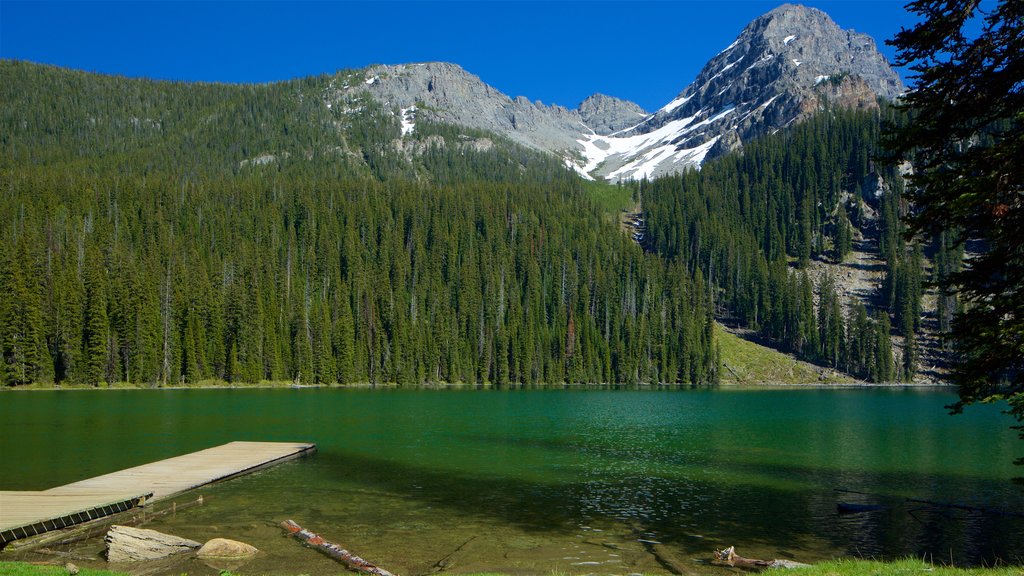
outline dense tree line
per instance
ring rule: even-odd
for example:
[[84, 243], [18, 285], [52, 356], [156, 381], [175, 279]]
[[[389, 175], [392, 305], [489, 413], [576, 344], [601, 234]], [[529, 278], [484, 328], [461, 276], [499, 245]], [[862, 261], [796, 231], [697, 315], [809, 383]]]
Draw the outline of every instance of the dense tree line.
[[[312, 112], [304, 108], [337, 77], [260, 86], [185, 85], [109, 78], [3, 61], [0, 120], [0, 349], [3, 384], [14, 385], [37, 381], [171, 384], [214, 379], [229, 381], [290, 380], [300, 382], [487, 382], [499, 384], [545, 382], [715, 382], [719, 358], [713, 336], [713, 306], [705, 280], [682, 265], [645, 253], [607, 221], [557, 160], [519, 148], [492, 135], [425, 123], [417, 125], [418, 154], [403, 154], [393, 143], [400, 130], [394, 113], [364, 101], [361, 111], [340, 112], [318, 100]], [[326, 135], [315, 125], [320, 115], [337, 122], [341, 113], [345, 124]], [[272, 163], [245, 162], [266, 153], [276, 156]], [[486, 147], [457, 144], [487, 138]], [[312, 128], [299, 122], [308, 112]]]
[[[640, 183], [647, 227], [646, 248], [705, 276], [720, 308], [779, 347], [802, 357], [874, 381], [910, 380], [915, 370], [915, 334], [920, 328], [923, 260], [919, 248], [907, 244], [899, 215], [907, 207], [902, 198], [902, 177], [896, 169], [873, 161], [883, 123], [902, 121], [890, 108], [875, 111], [828, 110], [784, 132], [745, 144], [743, 151], [705, 164], [702, 170]], [[888, 269], [877, 313], [870, 315], [863, 302], [841, 302], [832, 279], [826, 277], [816, 286], [805, 270], [811, 259], [842, 261], [850, 251], [856, 231], [876, 233]], [[905, 337], [907, 351], [899, 369], [893, 360], [890, 311], [894, 314], [899, 334]]]

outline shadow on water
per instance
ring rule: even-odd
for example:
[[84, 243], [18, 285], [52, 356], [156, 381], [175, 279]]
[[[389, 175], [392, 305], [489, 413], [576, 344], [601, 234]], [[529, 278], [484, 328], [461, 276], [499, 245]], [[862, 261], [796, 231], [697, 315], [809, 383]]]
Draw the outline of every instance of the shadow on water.
[[[847, 556], [891, 558], [911, 555], [967, 565], [976, 565], [1024, 561], [1024, 518], [914, 504], [898, 496], [885, 500], [883, 511], [839, 516], [835, 506], [842, 497], [832, 490], [833, 486], [904, 486], [916, 490], [919, 498], [930, 499], [938, 487], [957, 485], [959, 478], [902, 473], [892, 474], [835, 472], [788, 465], [758, 466], [758, 473], [769, 477], [814, 479], [815, 488], [792, 490], [756, 484], [740, 484], [625, 473], [566, 482], [540, 482], [502, 477], [475, 476], [431, 467], [395, 462], [359, 454], [322, 453], [317, 456], [319, 474], [343, 475], [344, 479], [432, 506], [457, 510], [463, 514], [483, 516], [536, 533], [572, 532], [582, 523], [616, 527], [621, 537], [649, 536], [672, 545], [693, 556], [706, 556], [713, 548], [733, 545], [771, 557], [807, 557], [802, 553], [826, 550], [844, 550]], [[1006, 489], [995, 481], [972, 480], [972, 486], [981, 493], [996, 494]], [[722, 467], [746, 468], [746, 464], [717, 463]]]

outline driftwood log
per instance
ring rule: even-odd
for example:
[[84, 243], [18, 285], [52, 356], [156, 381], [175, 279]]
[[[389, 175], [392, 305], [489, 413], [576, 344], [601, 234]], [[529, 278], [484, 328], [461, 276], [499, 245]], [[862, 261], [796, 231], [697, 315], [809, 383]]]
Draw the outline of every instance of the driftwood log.
[[318, 535], [303, 528], [292, 520], [287, 520], [281, 523], [281, 527], [298, 540], [302, 541], [305, 545], [318, 551], [336, 560], [352, 570], [375, 576], [395, 576], [394, 574], [365, 560], [336, 544], [326, 541]]
[[735, 547], [732, 546], [715, 552], [712, 564], [724, 566], [759, 569], [770, 568], [797, 568], [809, 566], [806, 564], [788, 560], [774, 559], [770, 561], [745, 558], [735, 553]]

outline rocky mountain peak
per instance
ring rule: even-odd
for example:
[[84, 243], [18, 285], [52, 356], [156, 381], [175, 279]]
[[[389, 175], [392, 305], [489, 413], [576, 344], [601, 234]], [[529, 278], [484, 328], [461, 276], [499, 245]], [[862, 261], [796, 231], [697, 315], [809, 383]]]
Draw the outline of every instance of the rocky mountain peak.
[[576, 110], [583, 122], [596, 133], [602, 135], [607, 135], [635, 125], [645, 118], [649, 114], [636, 103], [602, 94], [596, 93], [583, 100]]
[[785, 4], [760, 17], [750, 24], [741, 35], [761, 36], [763, 47], [791, 57], [801, 63], [798, 68], [808, 64], [806, 70], [835, 68], [836, 73], [846, 73], [859, 76], [880, 96], [892, 99], [904, 91], [904, 86], [887, 61], [878, 50], [874, 39], [868, 35], [851, 30], [843, 30], [824, 12], [818, 9], [792, 4]]
[[[694, 81], [674, 99], [635, 127], [616, 136], [635, 140], [638, 146], [629, 146], [626, 154], [607, 154], [597, 163], [590, 163], [600, 175], [615, 179], [649, 177], [681, 170], [741, 146], [743, 141], [774, 131], [817, 111], [827, 101], [835, 105], [864, 108], [877, 106], [877, 97], [893, 98], [903, 91], [903, 84], [869, 36], [841, 28], [823, 11], [794, 4], [785, 4], [752, 21], [730, 45], [708, 62]], [[617, 149], [612, 143], [599, 143], [592, 138], [596, 151]]]

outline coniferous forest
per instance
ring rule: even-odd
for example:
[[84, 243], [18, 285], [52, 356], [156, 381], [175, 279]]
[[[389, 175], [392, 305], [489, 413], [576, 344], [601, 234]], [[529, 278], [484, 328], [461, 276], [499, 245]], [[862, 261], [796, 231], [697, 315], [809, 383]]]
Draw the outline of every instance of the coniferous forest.
[[[447, 126], [418, 125], [415, 137], [426, 149], [412, 159], [394, 148], [400, 122], [389, 112], [364, 100], [355, 112], [304, 109], [324, 82], [315, 79], [259, 86], [186, 85], [102, 77], [19, 63], [2, 63], [0, 211], [3, 304], [0, 310], [4, 382], [9, 385], [36, 381], [174, 383], [208, 380], [395, 383], [450, 382], [713, 382], [718, 374], [710, 294], [681, 266], [644, 253], [586, 198], [578, 181], [555, 160], [489, 136]], [[464, 146], [457, 142], [486, 139], [489, 145]]]
[[[619, 229], [556, 158], [522, 148], [493, 134], [423, 121], [403, 140], [398, 116], [367, 96], [330, 108], [321, 101], [329, 76], [262, 85], [184, 84], [108, 77], [8, 61], [0, 64], [0, 347], [5, 385], [41, 382], [178, 384], [214, 380], [231, 382], [376, 383], [715, 383], [721, 366], [713, 328], [716, 317], [733, 319], [785, 352], [873, 381], [911, 380], [915, 371], [914, 341], [920, 327], [924, 255], [902, 235], [901, 175], [874, 159], [882, 124], [899, 120], [891, 110], [852, 112], [832, 109], [688, 173], [635, 184], [648, 227], [641, 247]], [[875, 228], [888, 270], [877, 302], [841, 301], [829, 276], [814, 282], [805, 270], [811, 261], [843, 261], [857, 233]], [[955, 268], [958, 257], [942, 252], [942, 269]], [[903, 354], [893, 356], [892, 334], [903, 337]], [[956, 299], [938, 299], [950, 315]]]
[[[703, 165], [702, 170], [643, 183], [643, 203], [648, 217], [645, 244], [651, 250], [707, 278], [721, 310], [778, 347], [806, 359], [874, 382], [911, 381], [916, 371], [915, 338], [921, 327], [924, 274], [921, 247], [907, 243], [901, 218], [907, 207], [902, 197], [904, 180], [896, 167], [877, 160], [882, 128], [903, 121], [896, 111], [883, 105], [880, 110], [862, 111], [828, 109], [786, 131], [744, 145], [743, 154], [731, 154]], [[815, 282], [806, 271], [811, 259], [842, 262], [851, 250], [854, 229], [875, 234], [886, 270], [876, 302], [840, 301], [833, 279], [827, 274]], [[905, 345], [898, 359], [892, 349], [893, 318]]]

